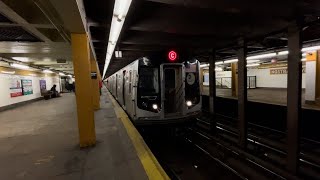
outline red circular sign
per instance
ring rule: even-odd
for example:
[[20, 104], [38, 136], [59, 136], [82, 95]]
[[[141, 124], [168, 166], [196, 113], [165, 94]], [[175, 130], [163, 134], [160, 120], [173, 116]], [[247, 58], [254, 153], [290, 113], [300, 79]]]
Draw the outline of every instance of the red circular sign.
[[172, 50], [172, 51], [169, 52], [168, 55], [169, 60], [173, 61], [177, 59], [177, 53], [176, 52]]

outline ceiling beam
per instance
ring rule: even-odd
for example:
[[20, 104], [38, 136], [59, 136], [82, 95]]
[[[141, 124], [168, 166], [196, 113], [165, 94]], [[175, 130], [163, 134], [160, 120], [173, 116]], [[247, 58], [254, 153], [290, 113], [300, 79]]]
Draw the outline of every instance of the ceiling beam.
[[13, 10], [3, 2], [1, 0], [0, 2], [0, 13], [1, 13], [14, 22], [20, 25], [27, 31], [42, 41], [47, 42], [52, 42], [50, 39], [43, 34], [35, 27], [30, 24]]
[[[36, 28], [40, 28], [51, 29], [55, 29], [55, 27], [51, 24], [29, 24], [32, 26]], [[0, 22], [0, 27], [22, 27], [22, 24], [10, 23], [8, 23]]]

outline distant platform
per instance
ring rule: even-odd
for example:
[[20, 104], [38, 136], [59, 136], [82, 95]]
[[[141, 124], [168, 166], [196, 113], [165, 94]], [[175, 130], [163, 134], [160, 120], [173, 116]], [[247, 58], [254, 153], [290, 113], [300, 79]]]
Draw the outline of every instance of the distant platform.
[[[287, 106], [287, 91], [286, 89], [274, 88], [258, 88], [254, 89], [248, 89], [248, 100], [251, 101], [264, 103]], [[230, 89], [221, 89], [217, 88], [216, 90], [216, 94], [218, 97], [222, 97], [236, 99], [236, 97], [232, 96], [232, 90]], [[302, 92], [302, 96], [301, 100], [302, 104], [302, 107], [308, 109], [320, 110], [320, 104], [306, 104], [305, 101], [305, 94], [304, 89]], [[209, 88], [205, 87], [202, 94], [205, 95], [209, 96]]]

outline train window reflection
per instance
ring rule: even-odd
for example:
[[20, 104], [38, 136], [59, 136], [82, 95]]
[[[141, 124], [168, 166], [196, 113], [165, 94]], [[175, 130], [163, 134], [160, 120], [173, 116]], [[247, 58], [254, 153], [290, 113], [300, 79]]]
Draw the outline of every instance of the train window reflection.
[[140, 68], [139, 73], [139, 88], [140, 92], [146, 94], [150, 94], [159, 93], [159, 88], [158, 73], [158, 69], [156, 68]]

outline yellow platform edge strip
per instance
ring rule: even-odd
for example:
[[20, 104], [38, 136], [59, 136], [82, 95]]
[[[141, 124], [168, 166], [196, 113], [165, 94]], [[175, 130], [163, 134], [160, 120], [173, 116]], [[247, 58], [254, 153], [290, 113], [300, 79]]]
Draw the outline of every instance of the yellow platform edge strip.
[[168, 180], [170, 179], [157, 160], [149, 148], [146, 144], [141, 136], [137, 130], [134, 126], [125, 112], [107, 90], [107, 93], [111, 100], [114, 106], [114, 108], [117, 118], [121, 121], [125, 128], [134, 146], [138, 156], [142, 164], [147, 175], [150, 180], [162, 180], [160, 179]]

